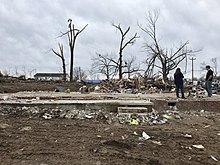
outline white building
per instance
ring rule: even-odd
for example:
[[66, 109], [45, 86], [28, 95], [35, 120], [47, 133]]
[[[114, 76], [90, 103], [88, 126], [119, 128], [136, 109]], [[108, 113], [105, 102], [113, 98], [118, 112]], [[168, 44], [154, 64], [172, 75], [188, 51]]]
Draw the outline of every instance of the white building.
[[57, 80], [63, 80], [63, 73], [36, 73], [34, 76], [35, 79], [38, 80], [48, 80], [48, 81], [52, 80], [56, 81]]

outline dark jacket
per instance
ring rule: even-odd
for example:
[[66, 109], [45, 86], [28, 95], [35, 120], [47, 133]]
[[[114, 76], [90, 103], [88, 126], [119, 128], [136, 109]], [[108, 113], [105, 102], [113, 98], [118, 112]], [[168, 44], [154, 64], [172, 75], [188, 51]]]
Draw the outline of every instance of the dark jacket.
[[206, 82], [208, 80], [211, 75], [212, 77], [209, 81], [212, 81], [213, 80], [213, 72], [210, 68], [210, 71], [209, 69], [206, 75]]
[[183, 84], [183, 79], [184, 77], [182, 73], [181, 72], [177, 74], [174, 74], [174, 83], [177, 84]]

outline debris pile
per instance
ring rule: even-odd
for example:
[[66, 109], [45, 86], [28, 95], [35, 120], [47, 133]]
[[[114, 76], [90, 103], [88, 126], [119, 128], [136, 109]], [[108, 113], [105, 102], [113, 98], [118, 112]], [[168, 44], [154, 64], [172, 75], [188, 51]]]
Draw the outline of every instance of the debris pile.
[[[172, 85], [164, 84], [162, 81], [158, 80], [157, 81], [149, 80], [147, 82], [139, 80], [141, 79], [139, 78], [136, 78], [132, 79], [125, 79], [117, 80], [106, 82], [103, 83], [90, 88], [91, 91], [99, 92], [104, 93], [118, 93], [135, 94], [140, 93], [144, 94], [149, 93], [158, 93], [164, 90], [170, 90], [172, 87]], [[82, 88], [81, 86], [80, 90], [80, 92]]]
[[134, 113], [130, 114], [125, 114], [109, 112], [99, 109], [101, 110], [84, 110], [74, 109], [70, 110], [66, 109], [62, 109], [58, 107], [53, 108], [47, 107], [42, 108], [38, 106], [24, 106], [18, 107], [6, 106], [2, 106], [0, 109], [0, 115], [3, 116], [17, 116], [33, 118], [36, 117], [43, 118], [47, 120], [49, 120], [55, 118], [63, 118], [81, 120], [93, 120], [102, 122], [110, 124], [115, 123], [134, 125], [141, 125], [145, 124], [154, 125], [158, 125], [165, 124], [169, 122], [174, 118], [175, 119], [181, 119], [181, 117], [179, 117], [179, 112], [177, 111], [171, 111], [157, 112], [156, 110], [143, 114]]

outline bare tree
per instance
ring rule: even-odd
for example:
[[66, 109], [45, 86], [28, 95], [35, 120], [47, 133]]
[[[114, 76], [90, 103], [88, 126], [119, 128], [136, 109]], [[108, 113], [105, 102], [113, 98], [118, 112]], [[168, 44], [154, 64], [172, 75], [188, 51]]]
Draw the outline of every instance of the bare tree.
[[[99, 73], [104, 74], [108, 80], [112, 79], [113, 77], [117, 75], [119, 69], [118, 68], [119, 64], [116, 62], [115, 57], [115, 56], [107, 54], [104, 55], [96, 53], [97, 56], [92, 58], [93, 62], [92, 65], [92, 69]], [[126, 58], [123, 62], [123, 66], [124, 68], [121, 75], [128, 74], [128, 78], [130, 78], [131, 74], [136, 72], [141, 71], [140, 66], [139, 64], [135, 64], [136, 58], [137, 57], [133, 56], [129, 58]]]
[[74, 74], [75, 72], [74, 77], [74, 81], [80, 80], [78, 81], [84, 80], [88, 77], [87, 76], [85, 72], [85, 71], [82, 70], [81, 67], [75, 67], [74, 70]]
[[140, 64], [135, 64], [136, 58], [135, 56], [131, 56], [131, 57], [126, 59], [125, 62], [125, 66], [126, 64], [127, 71], [122, 72], [125, 73], [129, 74], [128, 75], [128, 79], [130, 79], [130, 78], [133, 73], [138, 73], [136, 72], [141, 71], [140, 66]]
[[106, 54], [104, 55], [96, 53], [96, 56], [92, 58], [93, 63], [92, 64], [92, 69], [94, 70], [98, 73], [104, 74], [105, 75], [107, 80], [110, 80], [116, 73], [116, 66], [113, 64], [112, 59], [109, 54]]
[[119, 25], [112, 24], [112, 26], [113, 26], [118, 30], [119, 30], [121, 36], [119, 50], [119, 56], [118, 61], [112, 60], [113, 64], [114, 62], [116, 66], [117, 65], [118, 70], [119, 74], [119, 79], [122, 79], [123, 75], [123, 68], [127, 66], [123, 64], [123, 52], [128, 45], [133, 45], [135, 42], [137, 38], [138, 38], [140, 37], [136, 35], [138, 34], [136, 32], [132, 37], [127, 40], [126, 41], [126, 36], [130, 30], [130, 27], [128, 27], [124, 32], [122, 29], [119, 23]]
[[145, 74], [147, 77], [152, 75], [154, 70], [154, 68], [159, 68], [159, 71], [162, 75], [164, 82], [168, 82], [168, 74], [173, 70], [185, 59], [187, 59], [187, 55], [197, 51], [193, 51], [187, 48], [187, 45], [190, 43], [187, 41], [183, 43], [180, 43], [180, 45], [176, 50], [172, 49], [162, 48], [158, 41], [156, 29], [156, 24], [159, 17], [159, 11], [155, 10], [153, 16], [151, 12], [150, 11], [146, 17], [147, 22], [146, 27], [142, 27], [139, 23], [138, 25], [142, 31], [143, 30], [152, 40], [152, 44], [145, 43], [144, 47], [145, 47], [148, 53], [148, 56], [146, 60], [147, 66], [147, 70], [146, 68]]
[[63, 45], [59, 43], [58, 44], [60, 52], [60, 53], [57, 52], [53, 49], [51, 49], [55, 55], [59, 57], [60, 58], [62, 62], [63, 74], [63, 80], [66, 81], [66, 66], [64, 54], [63, 47]]
[[64, 35], [68, 35], [68, 40], [70, 51], [70, 81], [73, 81], [73, 69], [74, 71], [73, 67], [74, 68], [73, 64], [74, 66], [74, 52], [76, 40], [78, 36], [81, 32], [85, 30], [85, 29], [88, 25], [88, 24], [84, 26], [81, 30], [75, 28], [75, 26], [72, 22], [72, 19], [68, 19], [69, 24], [68, 26], [69, 30], [65, 33], [62, 33], [62, 35], [58, 37], [62, 37]]

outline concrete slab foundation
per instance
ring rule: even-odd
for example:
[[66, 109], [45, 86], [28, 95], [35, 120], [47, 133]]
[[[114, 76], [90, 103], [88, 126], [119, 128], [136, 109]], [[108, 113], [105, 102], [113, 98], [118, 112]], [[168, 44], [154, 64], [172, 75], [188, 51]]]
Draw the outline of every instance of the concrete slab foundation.
[[75, 93], [71, 93], [55, 92], [57, 93], [50, 92], [44, 93], [40, 92], [36, 93], [32, 92], [23, 93], [3, 94], [0, 95], [0, 100], [1, 112], [5, 106], [10, 107], [14, 107], [18, 109], [24, 107], [38, 107], [42, 111], [46, 109], [56, 109], [56, 111], [62, 110], [69, 111], [73, 110], [92, 111], [99, 111], [118, 112], [118, 107], [140, 107], [147, 108], [149, 112], [154, 108], [155, 110], [160, 111], [170, 109], [171, 103], [175, 106], [177, 110], [181, 110], [186, 111], [195, 110], [216, 111], [214, 112], [220, 111], [218, 107], [220, 107], [220, 97], [216, 96], [211, 98], [199, 99], [190, 98], [177, 100], [175, 97], [175, 94], [130, 94], [111, 94], [95, 93], [85, 94]]

